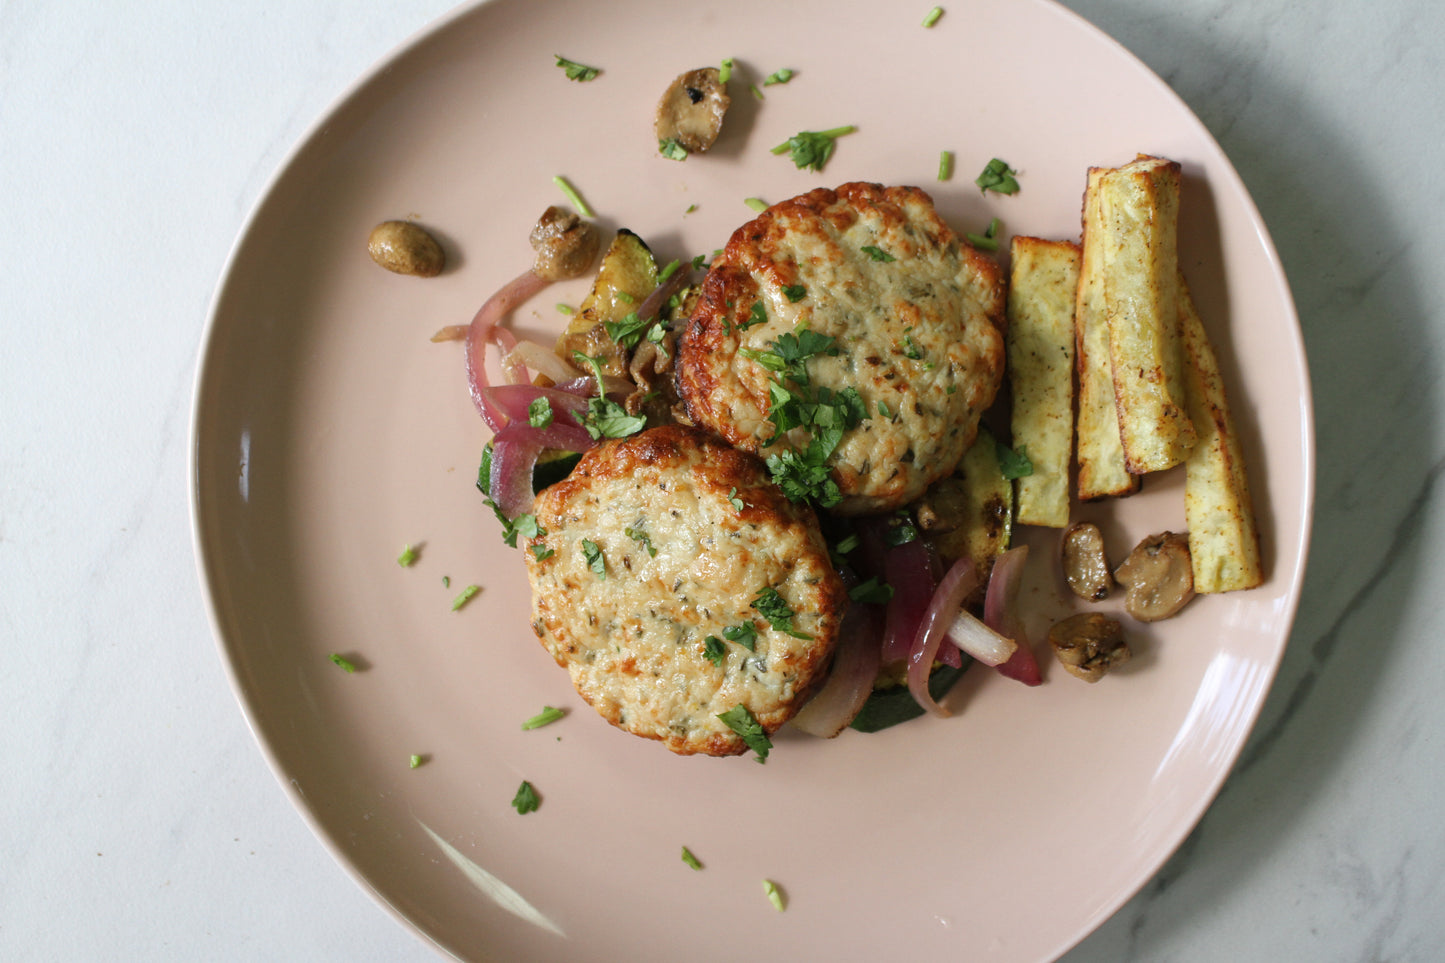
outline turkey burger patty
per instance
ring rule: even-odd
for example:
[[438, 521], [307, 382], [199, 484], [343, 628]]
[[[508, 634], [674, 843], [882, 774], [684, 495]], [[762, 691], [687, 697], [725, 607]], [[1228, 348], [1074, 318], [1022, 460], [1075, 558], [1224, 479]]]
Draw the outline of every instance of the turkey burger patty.
[[865, 416], [846, 431], [826, 462], [843, 497], [832, 509], [841, 514], [877, 513], [897, 508], [920, 496], [930, 483], [950, 473], [974, 438], [980, 414], [993, 401], [1001, 382], [1004, 364], [1002, 274], [996, 263], [963, 244], [937, 213], [928, 194], [916, 188], [850, 182], [834, 190], [821, 188], [771, 207], [737, 230], [712, 264], [680, 343], [676, 380], [689, 417], [743, 449], [769, 455], [786, 446], [804, 450], [810, 437], [807, 428], [791, 428], [781, 440], [769, 416], [779, 384], [776, 364], [768, 365], [781, 337], [807, 330], [833, 338], [833, 350], [806, 360], [807, 392], [857, 390]]
[[568, 671], [580, 695], [614, 726], [661, 742], [676, 753], [737, 754], [747, 747], [717, 715], [744, 705], [769, 734], [795, 714], [826, 674], [847, 598], [811, 509], [789, 502], [769, 479], [761, 461], [695, 429], [670, 424], [588, 450], [568, 478], [542, 491], [534, 505], [539, 532], [525, 552], [533, 598], [533, 626], [544, 646]]

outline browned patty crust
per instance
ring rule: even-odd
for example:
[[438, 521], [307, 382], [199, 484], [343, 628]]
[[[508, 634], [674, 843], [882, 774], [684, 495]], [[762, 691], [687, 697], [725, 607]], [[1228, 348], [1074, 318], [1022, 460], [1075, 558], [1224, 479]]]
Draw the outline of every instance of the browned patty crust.
[[[716, 716], [744, 704], [767, 732], [774, 732], [800, 708], [827, 672], [847, 598], [811, 509], [787, 501], [757, 458], [693, 428], [671, 425], [601, 444], [584, 455], [569, 478], [542, 491], [534, 505], [540, 531], [525, 551], [533, 597], [533, 626], [543, 645], [569, 673], [580, 695], [614, 726], [664, 743], [675, 752], [726, 755], [744, 752], [745, 743]], [[793, 613], [790, 634], [751, 605], [763, 590], [773, 590]], [[726, 635], [744, 624], [757, 635], [750, 649]], [[722, 651], [716, 665], [707, 655], [710, 637]]]
[[[975, 435], [980, 414], [995, 398], [1004, 371], [1002, 273], [996, 263], [958, 240], [921, 189], [852, 182], [834, 190], [821, 188], [773, 206], [737, 230], [712, 265], [680, 342], [676, 380], [689, 417], [741, 448], [766, 454], [775, 450], [775, 426], [769, 420], [771, 371], [755, 359], [783, 334], [805, 327], [836, 339], [837, 353], [808, 360], [811, 383], [835, 392], [850, 387], [860, 392], [870, 417], [846, 433], [827, 463], [844, 497], [833, 510], [845, 514], [884, 512], [913, 500], [933, 481], [950, 473]], [[795, 428], [781, 441], [801, 450], [807, 444], [807, 432]]]

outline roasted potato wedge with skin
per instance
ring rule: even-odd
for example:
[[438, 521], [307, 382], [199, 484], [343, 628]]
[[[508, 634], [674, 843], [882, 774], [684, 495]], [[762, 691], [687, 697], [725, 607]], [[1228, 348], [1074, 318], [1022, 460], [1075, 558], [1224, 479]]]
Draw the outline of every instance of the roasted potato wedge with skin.
[[1134, 474], [1165, 470], [1183, 462], [1198, 437], [1187, 411], [1179, 330], [1177, 236], [1180, 178], [1179, 164], [1160, 158], [1146, 157], [1102, 174], [1097, 183], [1104, 294], [1116, 404], [1127, 469]]
[[556, 353], [571, 363], [574, 350], [598, 359], [604, 373], [626, 378], [628, 363], [627, 353], [607, 333], [603, 322], [619, 322], [638, 307], [657, 285], [657, 266], [653, 255], [642, 239], [630, 231], [623, 229], [618, 231], [604, 257], [591, 290], [557, 342]]
[[1263, 582], [1258, 532], [1243, 458], [1214, 352], [1182, 275], [1179, 300], [1186, 365], [1185, 378], [1190, 414], [1201, 437], [1186, 462], [1185, 509], [1195, 592], [1216, 593], [1256, 587]]
[[1075, 358], [1078, 377], [1078, 401], [1076, 439], [1078, 497], [1084, 501], [1131, 494], [1139, 490], [1140, 480], [1126, 469], [1114, 393], [1102, 280], [1102, 229], [1099, 222], [1097, 184], [1105, 169], [1091, 168], [1084, 198], [1080, 274], [1075, 302]]
[[1016, 519], [1019, 523], [1060, 528], [1068, 526], [1070, 500], [1069, 471], [1072, 459], [1073, 413], [1074, 300], [1078, 284], [1080, 248], [1071, 242], [1015, 236], [1011, 244], [1012, 267], [1007, 306], [1008, 326], [1006, 346], [1007, 369], [1012, 393], [1011, 431], [1014, 448], [1025, 448], [1033, 466], [1033, 474], [1017, 479]]

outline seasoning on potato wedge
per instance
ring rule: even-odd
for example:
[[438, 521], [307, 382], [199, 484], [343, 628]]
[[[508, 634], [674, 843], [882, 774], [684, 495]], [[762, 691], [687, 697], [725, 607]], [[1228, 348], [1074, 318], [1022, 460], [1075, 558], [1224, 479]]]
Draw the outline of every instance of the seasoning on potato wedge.
[[1104, 239], [1098, 208], [1098, 182], [1106, 169], [1090, 168], [1083, 206], [1083, 226], [1079, 280], [1075, 303], [1075, 350], [1078, 379], [1078, 406], [1076, 427], [1077, 491], [1081, 501], [1133, 494], [1139, 487], [1139, 477], [1130, 474], [1125, 464], [1110, 360], [1108, 327], [1104, 308], [1102, 247]]
[[1182, 275], [1179, 300], [1185, 358], [1185, 382], [1190, 414], [1200, 438], [1186, 461], [1185, 510], [1195, 591], [1207, 594], [1257, 587], [1263, 581], [1258, 532], [1242, 453], [1226, 398], [1217, 359]]
[[1102, 233], [1103, 288], [1114, 388], [1126, 465], [1132, 474], [1161, 471], [1184, 462], [1197, 437], [1187, 411], [1179, 330], [1177, 235], [1181, 165], [1161, 158], [1142, 157], [1131, 163], [1105, 172], [1098, 179], [1098, 226]]
[[1034, 471], [1017, 480], [1016, 519], [1019, 523], [1061, 528], [1069, 524], [1069, 471], [1072, 459], [1073, 413], [1074, 300], [1078, 283], [1080, 251], [1076, 243], [1015, 235], [1011, 244], [1011, 278], [1007, 305], [1008, 327], [1006, 345], [1007, 368], [1012, 394], [1011, 432], [1014, 448], [1026, 450]]

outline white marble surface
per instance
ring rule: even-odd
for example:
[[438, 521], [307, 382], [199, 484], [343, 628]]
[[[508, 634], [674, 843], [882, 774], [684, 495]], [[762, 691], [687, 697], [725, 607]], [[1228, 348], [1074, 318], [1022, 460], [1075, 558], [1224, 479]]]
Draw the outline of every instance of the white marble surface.
[[[343, 88], [395, 44], [447, 9], [447, 0], [182, 3], [64, 4], [19, 0], [0, 4], [0, 615], [0, 699], [7, 708], [0, 739], [0, 959], [429, 960], [435, 953], [377, 907], [311, 836], [269, 772], [231, 695], [202, 607], [188, 530], [186, 456], [192, 380], [208, 298], [241, 222], [293, 142]], [[1130, 960], [1431, 961], [1445, 958], [1445, 658], [1431, 616], [1445, 580], [1438, 478], [1445, 435], [1439, 420], [1445, 304], [1437, 278], [1445, 261], [1445, 8], [1432, 0], [1254, 0], [1067, 0], [1167, 79], [1221, 141], [1259, 203], [1292, 280], [1310, 353], [1319, 429], [1319, 498], [1311, 566], [1297, 627], [1259, 728], [1221, 796], [1180, 851], [1143, 892], [1066, 958], [1071, 963]]]

